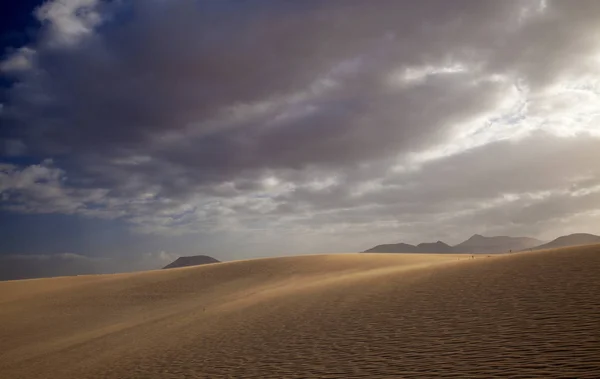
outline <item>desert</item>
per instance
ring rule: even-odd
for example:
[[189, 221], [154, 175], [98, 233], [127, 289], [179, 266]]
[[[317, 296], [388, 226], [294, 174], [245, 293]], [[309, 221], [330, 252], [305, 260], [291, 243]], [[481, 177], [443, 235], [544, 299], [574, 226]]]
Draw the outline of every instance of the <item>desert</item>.
[[600, 299], [600, 244], [503, 255], [427, 254], [338, 254], [259, 259], [135, 273], [52, 278], [0, 282], [0, 373], [3, 378], [391, 378], [496, 378], [570, 377], [591, 378], [600, 377]]

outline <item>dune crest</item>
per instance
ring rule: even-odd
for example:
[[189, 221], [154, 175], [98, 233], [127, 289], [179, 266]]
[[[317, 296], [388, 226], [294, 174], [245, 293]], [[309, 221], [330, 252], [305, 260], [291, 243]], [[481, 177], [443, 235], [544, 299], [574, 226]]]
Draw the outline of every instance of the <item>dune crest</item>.
[[346, 254], [248, 260], [153, 272], [0, 282], [0, 377], [15, 378], [230, 378], [317, 378], [546, 377], [600, 378], [600, 332], [596, 325], [600, 317], [600, 245], [472, 259], [470, 255], [434, 254]]

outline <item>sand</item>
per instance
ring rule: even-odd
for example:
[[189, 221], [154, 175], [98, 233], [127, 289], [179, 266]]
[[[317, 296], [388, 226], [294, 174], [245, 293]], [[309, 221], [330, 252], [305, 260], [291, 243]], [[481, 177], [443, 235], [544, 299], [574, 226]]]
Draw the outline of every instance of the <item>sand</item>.
[[600, 378], [600, 245], [488, 257], [483, 256], [388, 254], [347, 254], [261, 259], [140, 273], [56, 278], [0, 283], [0, 378], [416, 378]]

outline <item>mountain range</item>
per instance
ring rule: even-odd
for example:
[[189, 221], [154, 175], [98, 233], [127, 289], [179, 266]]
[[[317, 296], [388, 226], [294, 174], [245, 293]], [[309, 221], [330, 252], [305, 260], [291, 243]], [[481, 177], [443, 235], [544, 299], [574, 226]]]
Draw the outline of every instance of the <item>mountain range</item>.
[[454, 246], [455, 252], [470, 253], [501, 253], [513, 251], [518, 251], [535, 247], [544, 243], [544, 241], [528, 237], [517, 237], [503, 236], [485, 237], [476, 233], [474, 236], [459, 244]]
[[375, 252], [378, 253], [400, 253], [398, 252], [407, 253], [454, 253], [455, 251], [453, 247], [441, 241], [438, 241], [434, 243], [422, 243], [417, 245], [413, 245], [404, 243], [390, 244], [385, 244], [376, 246], [363, 252], [367, 253]]
[[441, 241], [433, 243], [422, 243], [415, 245], [403, 243], [378, 245], [363, 252], [366, 253], [443, 253], [492, 254], [512, 252], [527, 250], [537, 250], [588, 244], [600, 243], [600, 236], [588, 234], [579, 233], [560, 237], [550, 242], [546, 243], [538, 239], [527, 237], [521, 237], [499, 236], [488, 237], [476, 234], [465, 241], [453, 246], [451, 246]]

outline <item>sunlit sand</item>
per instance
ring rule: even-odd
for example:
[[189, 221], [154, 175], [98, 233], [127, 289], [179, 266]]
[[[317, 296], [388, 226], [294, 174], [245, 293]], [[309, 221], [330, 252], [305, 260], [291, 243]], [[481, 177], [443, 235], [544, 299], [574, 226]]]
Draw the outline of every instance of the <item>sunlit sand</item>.
[[176, 269], [124, 274], [54, 278], [0, 283], [0, 378], [385, 378], [549, 378], [553, 377], [600, 378], [600, 245], [498, 256], [390, 254], [343, 254], [250, 260]]

